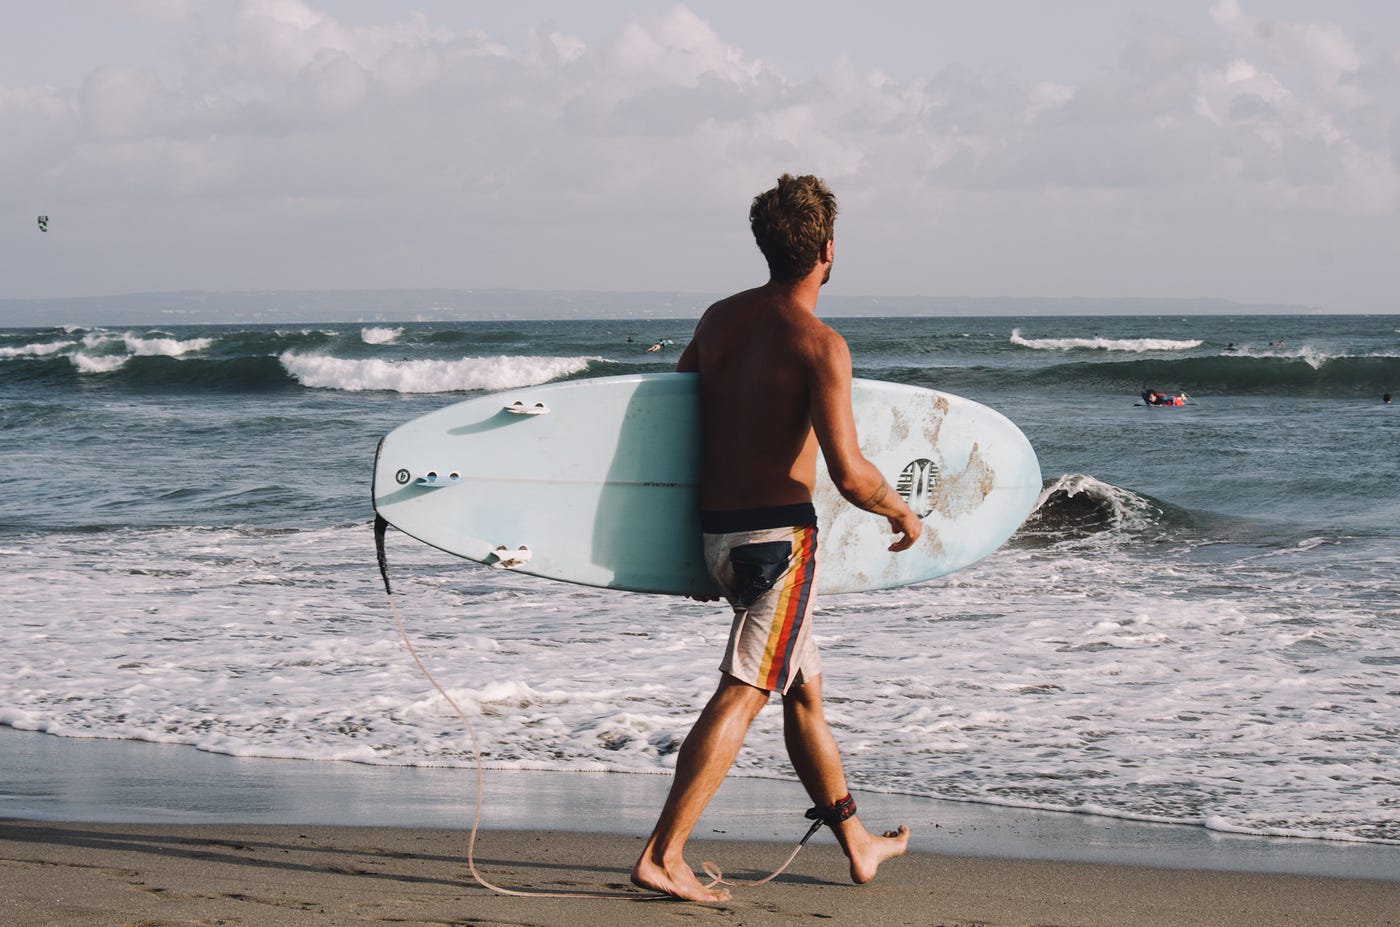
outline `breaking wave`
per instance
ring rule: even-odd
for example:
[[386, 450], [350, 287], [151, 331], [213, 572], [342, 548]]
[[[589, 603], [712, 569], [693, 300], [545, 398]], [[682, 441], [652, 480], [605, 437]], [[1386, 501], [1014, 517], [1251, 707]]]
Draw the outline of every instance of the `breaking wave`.
[[1134, 538], [1159, 534], [1170, 528], [1191, 523], [1186, 513], [1156, 499], [1104, 482], [1085, 474], [1064, 474], [1046, 482], [1035, 508], [1016, 534], [1016, 544], [1024, 546], [1040, 546], [1108, 534]]
[[536, 385], [583, 372], [594, 358], [580, 357], [523, 357], [465, 358], [457, 360], [423, 360], [389, 361], [374, 359], [354, 359], [287, 352], [280, 356], [281, 365], [304, 387], [350, 391], [382, 390], [403, 393], [430, 393], [507, 389]]
[[[519, 388], [586, 373], [609, 373], [615, 365], [593, 356], [531, 356], [512, 353], [505, 345], [499, 356], [437, 357], [383, 357], [385, 347], [398, 351], [406, 330], [403, 326], [364, 326], [340, 331], [314, 328], [224, 330], [215, 337], [180, 335], [154, 329], [141, 332], [72, 327], [42, 331], [0, 333], [0, 382], [53, 386], [127, 388], [155, 391], [190, 388], [234, 392], [304, 388], [409, 393], [434, 393]], [[473, 343], [469, 335], [459, 339], [463, 353], [480, 353], [485, 345]], [[410, 344], [404, 351], [421, 352], [421, 348]]]
[[1069, 351], [1076, 350], [1093, 350], [1144, 353], [1151, 352], [1188, 350], [1202, 346], [1203, 340], [1174, 340], [1149, 338], [1127, 339], [1113, 339], [1096, 336], [1089, 338], [1049, 338], [1035, 339], [1022, 336], [1020, 329], [1016, 328], [1011, 332], [1010, 343], [1017, 346], [1037, 350]]
[[361, 338], [366, 344], [375, 345], [380, 345], [394, 343], [403, 335], [404, 331], [403, 327], [367, 327], [361, 330]]

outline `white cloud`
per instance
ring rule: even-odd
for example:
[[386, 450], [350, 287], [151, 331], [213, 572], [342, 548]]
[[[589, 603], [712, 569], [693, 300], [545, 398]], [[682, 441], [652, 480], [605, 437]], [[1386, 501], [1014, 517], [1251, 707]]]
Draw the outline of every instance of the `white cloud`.
[[704, 78], [712, 78], [722, 83], [742, 85], [755, 80], [763, 69], [759, 63], [746, 61], [741, 51], [720, 39], [706, 22], [684, 6], [677, 6], [665, 15], [638, 19], [626, 24], [602, 51], [620, 76], [633, 76], [644, 81], [658, 81], [690, 87], [697, 87]]
[[1363, 101], [1353, 81], [1363, 62], [1356, 46], [1338, 24], [1328, 22], [1312, 23], [1280, 22], [1247, 15], [1238, 0], [1218, 0], [1211, 10], [1211, 16], [1242, 53], [1251, 58], [1260, 60], [1266, 68], [1285, 72], [1296, 71], [1331, 103], [1344, 106], [1360, 106]]
[[164, 85], [154, 72], [117, 66], [102, 66], [91, 73], [84, 82], [79, 98], [81, 111], [88, 131], [99, 140], [115, 140], [146, 135], [159, 135], [170, 105]]
[[1028, 92], [1028, 104], [1025, 115], [1026, 121], [1032, 121], [1042, 113], [1062, 108], [1075, 97], [1075, 87], [1055, 82], [1038, 82], [1031, 85]]
[[302, 70], [298, 77], [299, 87], [317, 112], [332, 114], [347, 113], [356, 109], [364, 102], [369, 82], [365, 70], [344, 52], [335, 50], [322, 50]]
[[282, 78], [294, 76], [325, 52], [350, 53], [353, 44], [351, 32], [338, 24], [330, 15], [313, 9], [299, 0], [244, 0], [237, 7], [233, 21], [231, 41], [225, 48], [229, 63], [233, 68], [252, 74], [268, 74]]

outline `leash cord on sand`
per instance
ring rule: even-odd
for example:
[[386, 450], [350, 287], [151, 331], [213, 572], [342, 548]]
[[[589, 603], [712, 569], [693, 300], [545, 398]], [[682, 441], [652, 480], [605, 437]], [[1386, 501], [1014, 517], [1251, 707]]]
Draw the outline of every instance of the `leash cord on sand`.
[[[496, 885], [485, 878], [475, 866], [474, 850], [482, 813], [484, 788], [484, 771], [477, 734], [467, 714], [431, 673], [415, 649], [403, 623], [390, 586], [384, 536], [389, 523], [377, 513], [374, 528], [378, 563], [396, 628], [414, 661], [425, 678], [446, 701], [463, 723], [468, 733], [471, 744], [477, 783], [473, 820], [468, 841], [467, 864], [472, 877], [486, 889], [501, 895], [524, 897], [599, 899], [658, 900], [673, 898], [665, 893], [638, 894], [633, 892], [553, 892], [516, 890]], [[709, 889], [717, 885], [740, 887], [758, 886], [773, 880], [785, 870], [824, 822], [818, 818], [784, 863], [767, 877], [752, 881], [731, 881], [723, 878], [723, 872], [714, 862], [704, 861], [701, 868], [713, 880], [702, 887]]]

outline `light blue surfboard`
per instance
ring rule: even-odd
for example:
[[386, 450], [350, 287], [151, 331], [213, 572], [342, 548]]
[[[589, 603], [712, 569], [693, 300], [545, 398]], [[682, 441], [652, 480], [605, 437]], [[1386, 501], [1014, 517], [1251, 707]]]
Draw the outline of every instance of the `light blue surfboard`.
[[[379, 515], [406, 534], [455, 555], [543, 577], [597, 587], [670, 594], [712, 594], [702, 555], [697, 501], [700, 454], [698, 378], [693, 374], [664, 373], [589, 379], [514, 390], [471, 399], [422, 416], [394, 430], [381, 440], [374, 469], [373, 502]], [[821, 556], [820, 593], [840, 593], [892, 587], [926, 581], [974, 563], [999, 548], [1031, 512], [1042, 487], [1038, 461], [1027, 439], [1014, 424], [993, 410], [957, 396], [911, 386], [856, 379], [852, 399], [862, 452], [925, 520], [924, 534], [912, 549], [895, 555], [887, 550], [892, 540], [886, 519], [863, 512], [842, 500], [820, 464], [815, 495]]]

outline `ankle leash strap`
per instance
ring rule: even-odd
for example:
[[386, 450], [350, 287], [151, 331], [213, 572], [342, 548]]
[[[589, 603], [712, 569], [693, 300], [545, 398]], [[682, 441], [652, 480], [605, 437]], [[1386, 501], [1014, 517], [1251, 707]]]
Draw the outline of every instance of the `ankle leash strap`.
[[803, 839], [801, 843], [805, 845], [808, 839], [824, 824], [834, 829], [840, 824], [856, 814], [856, 803], [848, 792], [844, 797], [836, 802], [830, 808], [814, 807], [805, 812], [805, 818], [815, 821]]

